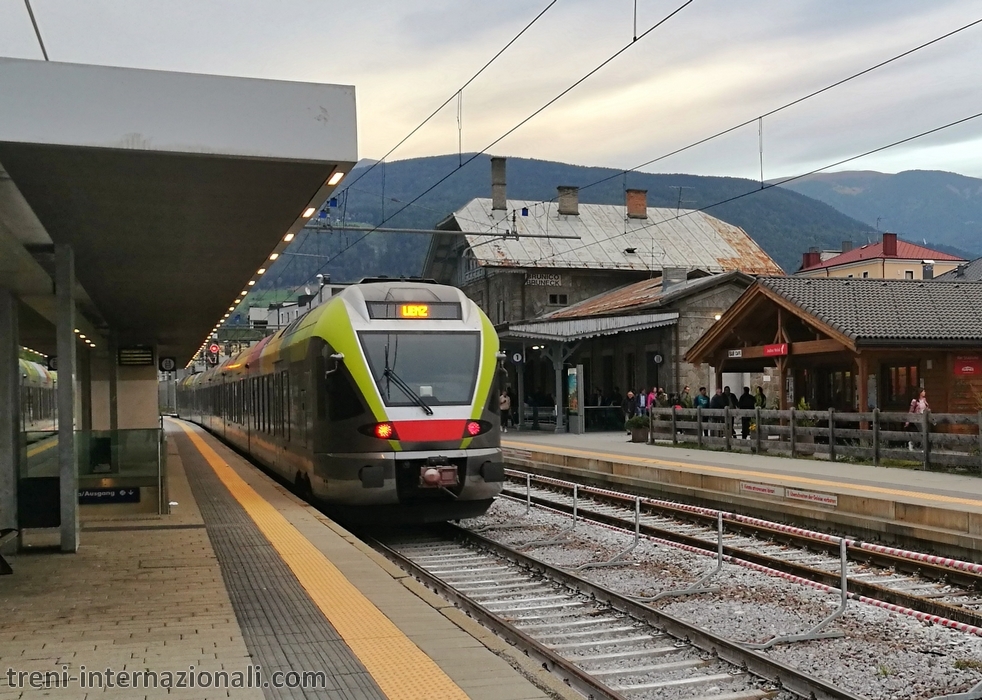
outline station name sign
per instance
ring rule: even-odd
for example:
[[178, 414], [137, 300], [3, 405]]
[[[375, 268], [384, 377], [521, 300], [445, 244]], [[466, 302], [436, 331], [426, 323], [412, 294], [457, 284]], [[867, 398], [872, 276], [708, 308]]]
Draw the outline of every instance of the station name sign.
[[779, 344], [772, 344], [763, 346], [763, 354], [765, 357], [782, 356], [788, 355], [788, 343], [781, 343]]
[[562, 274], [527, 273], [525, 280], [525, 286], [562, 287]]

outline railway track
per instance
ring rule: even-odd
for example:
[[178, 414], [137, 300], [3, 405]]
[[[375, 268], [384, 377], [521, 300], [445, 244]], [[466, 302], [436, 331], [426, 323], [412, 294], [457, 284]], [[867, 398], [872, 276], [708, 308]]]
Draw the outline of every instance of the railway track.
[[861, 700], [857, 695], [675, 617], [465, 529], [448, 525], [373, 541], [379, 551], [559, 676], [587, 698], [614, 700], [654, 698], [686, 698], [690, 700], [790, 700], [794, 698]]
[[[901, 608], [936, 623], [982, 635], [982, 565], [927, 555], [846, 539], [847, 577], [850, 597], [881, 605]], [[607, 489], [578, 485], [558, 479], [509, 470], [505, 496], [572, 515], [574, 507], [578, 518], [629, 531], [637, 528], [641, 534], [708, 552], [717, 551], [719, 511], [631, 495]], [[840, 537], [724, 512], [723, 556], [825, 586], [838, 587], [840, 576]]]

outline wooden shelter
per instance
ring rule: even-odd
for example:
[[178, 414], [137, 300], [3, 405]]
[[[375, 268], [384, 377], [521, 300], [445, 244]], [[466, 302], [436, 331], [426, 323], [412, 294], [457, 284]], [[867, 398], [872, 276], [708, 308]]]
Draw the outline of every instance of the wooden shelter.
[[813, 409], [905, 411], [920, 389], [926, 389], [933, 411], [972, 413], [982, 410], [982, 285], [956, 282], [831, 278], [765, 277], [758, 279], [684, 355], [688, 362], [710, 364], [717, 373], [759, 371], [776, 367], [779, 378], [779, 408], [788, 409], [803, 399]]

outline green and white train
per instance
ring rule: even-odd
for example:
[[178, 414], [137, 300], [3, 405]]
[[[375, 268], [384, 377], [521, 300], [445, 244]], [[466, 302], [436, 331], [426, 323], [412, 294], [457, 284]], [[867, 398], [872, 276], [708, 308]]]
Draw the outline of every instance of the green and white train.
[[20, 358], [19, 362], [20, 382], [20, 410], [21, 420], [20, 429], [30, 439], [57, 431], [56, 388], [56, 375], [40, 364]]
[[483, 311], [456, 288], [417, 281], [368, 281], [349, 287], [267, 339], [210, 370], [187, 377], [178, 385], [178, 413], [182, 418], [198, 423], [294, 484], [299, 493], [319, 500], [340, 517], [354, 522], [424, 522], [471, 517], [485, 512], [500, 491], [505, 476], [500, 447], [498, 404], [498, 338]]

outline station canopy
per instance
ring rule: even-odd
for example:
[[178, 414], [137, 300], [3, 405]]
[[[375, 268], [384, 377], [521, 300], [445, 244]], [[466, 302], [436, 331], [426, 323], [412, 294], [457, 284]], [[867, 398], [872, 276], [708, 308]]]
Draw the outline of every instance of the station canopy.
[[0, 283], [19, 298], [21, 343], [47, 354], [55, 352], [53, 245], [70, 244], [74, 252], [80, 331], [95, 339], [115, 332], [121, 343], [156, 345], [159, 354], [174, 356], [183, 366], [242, 293], [326, 199], [357, 160], [354, 87], [203, 75], [0, 58]]

